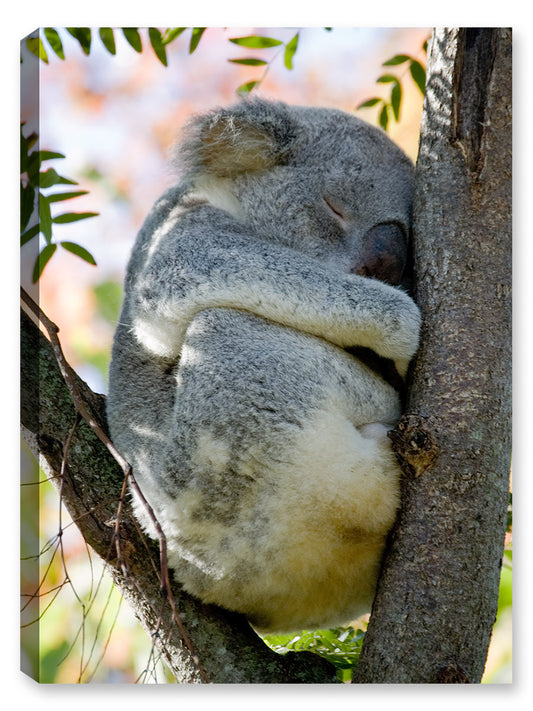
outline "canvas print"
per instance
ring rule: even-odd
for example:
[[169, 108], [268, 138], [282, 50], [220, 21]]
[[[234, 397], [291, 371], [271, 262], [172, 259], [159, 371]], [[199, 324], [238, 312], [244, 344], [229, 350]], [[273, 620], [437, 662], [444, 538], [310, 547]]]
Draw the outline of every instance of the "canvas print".
[[21, 40], [21, 587], [21, 670], [40, 683], [199, 684], [491, 684], [511, 682], [512, 519], [511, 488], [511, 217], [512, 35], [507, 28], [193, 27], [41, 27]]

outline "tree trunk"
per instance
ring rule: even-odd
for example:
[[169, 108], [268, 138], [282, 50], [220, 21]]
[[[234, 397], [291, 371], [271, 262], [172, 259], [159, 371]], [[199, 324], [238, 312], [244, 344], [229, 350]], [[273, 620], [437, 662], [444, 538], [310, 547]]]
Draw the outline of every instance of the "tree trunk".
[[508, 502], [511, 430], [511, 33], [508, 29], [456, 29], [435, 31], [431, 43], [417, 173], [414, 224], [415, 298], [423, 313], [422, 343], [412, 373], [407, 411], [392, 439], [405, 468], [402, 507], [390, 544], [355, 680], [362, 683], [461, 683], [480, 682], [495, 618]]
[[[113, 538], [118, 504], [124, 475], [121, 469], [103, 444], [83, 421], [78, 425], [68, 447], [66, 475], [61, 476], [62, 461], [76, 417], [71, 397], [60, 372], [50, 344], [29, 317], [22, 311], [21, 334], [21, 415], [24, 437], [47, 475], [61, 492], [62, 500], [86, 541], [106, 562], [108, 571], [145, 629], [151, 636], [177, 681], [183, 683], [336, 683], [336, 670], [327, 661], [311, 653], [292, 653], [282, 656], [271, 651], [256, 634], [243, 617], [200, 602], [182, 592], [177, 584], [172, 583], [172, 594], [202, 672], [184, 642], [172, 617], [169, 604], [163, 605], [160, 588], [158, 546], [140, 533], [129, 506], [125, 505], [120, 518], [120, 564]], [[105, 431], [105, 398], [92, 392], [76, 375], [77, 384], [97, 421]], [[35, 568], [33, 572], [36, 591], [39, 583], [38, 541], [35, 541]], [[37, 622], [34, 627], [37, 642], [39, 632]], [[31, 573], [26, 564], [26, 573]]]

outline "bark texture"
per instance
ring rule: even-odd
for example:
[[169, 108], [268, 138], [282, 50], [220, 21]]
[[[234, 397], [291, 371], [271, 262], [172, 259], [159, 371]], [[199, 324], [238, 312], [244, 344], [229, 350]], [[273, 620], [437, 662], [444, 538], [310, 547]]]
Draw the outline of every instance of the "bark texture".
[[[243, 617], [203, 604], [186, 594], [173, 582], [172, 593], [182, 621], [204, 674], [200, 670], [173, 621], [168, 603], [163, 605], [160, 588], [158, 546], [140, 533], [127, 503], [120, 518], [120, 562], [113, 538], [117, 510], [123, 479], [123, 472], [104, 445], [83, 421], [77, 426], [68, 448], [65, 476], [60, 474], [67, 441], [76, 420], [73, 404], [49, 342], [26, 314], [22, 311], [21, 332], [21, 415], [24, 437], [45, 472], [61, 490], [62, 499], [86, 541], [104, 560], [112, 577], [145, 629], [152, 637], [178, 683], [337, 683], [336, 670], [327, 661], [311, 653], [291, 653], [281, 656], [271, 651], [254, 632]], [[105, 398], [92, 392], [76, 375], [77, 384], [98, 423], [106, 430]], [[38, 586], [38, 565], [36, 561], [35, 579]]]
[[511, 431], [511, 30], [470, 28], [435, 31], [431, 42], [417, 172], [414, 224], [415, 298], [423, 313], [421, 347], [412, 372], [407, 411], [392, 439], [405, 468], [402, 508], [391, 539], [360, 662], [356, 670], [356, 681], [364, 683], [463, 683], [480, 682], [495, 618], [508, 503]]

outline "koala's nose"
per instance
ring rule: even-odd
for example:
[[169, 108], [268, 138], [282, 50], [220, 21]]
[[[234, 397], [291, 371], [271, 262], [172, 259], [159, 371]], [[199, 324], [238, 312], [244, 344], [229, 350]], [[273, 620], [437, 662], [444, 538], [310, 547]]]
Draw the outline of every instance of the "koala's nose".
[[402, 275], [406, 265], [407, 257], [407, 248], [406, 239], [402, 230], [398, 225], [391, 223], [386, 223], [375, 226], [366, 233], [363, 239], [363, 247], [359, 258], [351, 270], [353, 273], [377, 279], [392, 285], [398, 285], [401, 281]]

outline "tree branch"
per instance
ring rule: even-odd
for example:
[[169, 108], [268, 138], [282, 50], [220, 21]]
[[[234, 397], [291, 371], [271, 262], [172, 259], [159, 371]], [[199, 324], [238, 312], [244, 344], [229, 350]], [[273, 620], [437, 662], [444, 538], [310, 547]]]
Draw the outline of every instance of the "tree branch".
[[[336, 672], [332, 665], [316, 655], [308, 653], [276, 655], [258, 637], [243, 617], [201, 603], [183, 592], [174, 581], [170, 581], [172, 596], [191, 642], [188, 648], [176, 623], [176, 616], [161, 595], [159, 556], [157, 545], [142, 535], [127, 500], [123, 496], [124, 472], [106, 446], [85, 421], [72, 430], [77, 417], [69, 390], [60, 371], [52, 346], [26, 313], [21, 311], [21, 415], [25, 439], [56, 487], [61, 487], [63, 501], [87, 543], [103, 558], [113, 579], [162, 654], [177, 681], [183, 683], [257, 683], [336, 683]], [[106, 435], [105, 397], [93, 393], [69, 367], [66, 376], [73, 381], [83, 400], [83, 406]], [[198, 657], [205, 672], [203, 677], [191, 649]], [[67, 466], [63, 456], [69, 440]], [[117, 527], [117, 510], [120, 502], [121, 508]]]
[[511, 31], [504, 29], [437, 30], [432, 37], [417, 173], [414, 225], [415, 296], [423, 315], [421, 346], [413, 371], [406, 415], [393, 435], [393, 443], [405, 466], [401, 510], [390, 544], [355, 680], [366, 683], [460, 683], [481, 681], [496, 610], [508, 504], [511, 428]]

